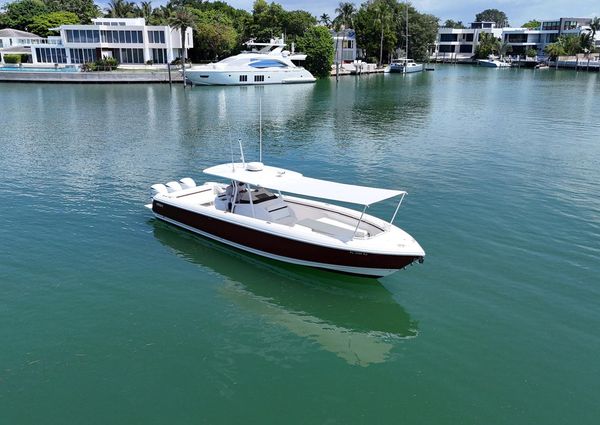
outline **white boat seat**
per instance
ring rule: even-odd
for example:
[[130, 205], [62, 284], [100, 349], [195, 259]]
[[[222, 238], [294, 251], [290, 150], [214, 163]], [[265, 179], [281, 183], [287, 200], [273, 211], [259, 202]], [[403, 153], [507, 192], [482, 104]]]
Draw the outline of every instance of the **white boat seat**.
[[356, 230], [356, 235], [354, 229], [350, 226], [324, 217], [319, 219], [313, 219], [309, 218], [298, 221], [297, 224], [307, 227], [317, 232], [340, 238], [351, 239], [355, 236], [363, 238], [369, 235], [365, 230], [361, 229]]

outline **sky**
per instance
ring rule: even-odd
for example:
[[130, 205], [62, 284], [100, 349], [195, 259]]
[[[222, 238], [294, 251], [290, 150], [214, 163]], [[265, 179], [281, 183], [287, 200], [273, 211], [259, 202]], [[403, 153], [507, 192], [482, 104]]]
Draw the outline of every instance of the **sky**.
[[[486, 9], [496, 8], [506, 13], [512, 26], [519, 26], [532, 19], [544, 20], [565, 17], [585, 17], [600, 16], [600, 1], [596, 0], [498, 0], [412, 0], [411, 2], [420, 12], [429, 13], [439, 17], [442, 23], [447, 19], [461, 20], [465, 24], [473, 21], [476, 14]], [[340, 0], [276, 0], [287, 10], [301, 9], [306, 10], [317, 16], [326, 13], [331, 17], [335, 16], [334, 11]], [[252, 8], [253, 0], [225, 0], [234, 7], [248, 10]], [[356, 6], [360, 5], [363, 1], [355, 1]]]
[[[510, 26], [520, 26], [531, 19], [544, 20], [556, 19], [562, 17], [589, 17], [600, 16], [600, 0], [594, 0], [466, 0], [412, 0], [412, 4], [421, 12], [432, 14], [440, 18], [441, 24], [447, 19], [459, 20], [466, 24], [472, 22], [476, 14], [486, 9], [495, 8], [505, 12], [509, 19]], [[336, 0], [274, 0], [288, 10], [307, 10], [317, 17], [326, 12], [331, 17], [335, 16], [335, 9], [340, 1]], [[251, 10], [254, 0], [224, 0], [236, 8]], [[151, 0], [154, 6], [164, 4], [167, 0]], [[96, 0], [96, 2], [106, 4], [109, 0]], [[0, 5], [7, 3], [11, 0], [0, 0]], [[363, 2], [359, 0], [354, 2], [358, 6]]]

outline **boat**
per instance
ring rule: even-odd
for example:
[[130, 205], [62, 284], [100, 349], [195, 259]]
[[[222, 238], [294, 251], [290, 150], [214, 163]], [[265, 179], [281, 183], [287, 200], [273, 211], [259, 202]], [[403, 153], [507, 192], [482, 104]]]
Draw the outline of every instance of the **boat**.
[[424, 65], [422, 64], [415, 63], [414, 60], [405, 58], [398, 58], [400, 59], [395, 59], [390, 63], [388, 72], [393, 73], [409, 73], [420, 72], [424, 70]]
[[[147, 205], [156, 218], [241, 250], [284, 262], [349, 274], [377, 278], [386, 276], [415, 262], [423, 262], [425, 253], [416, 240], [393, 223], [406, 192], [402, 191], [346, 184], [307, 177], [298, 172], [257, 162], [245, 162], [242, 155], [242, 162], [225, 163], [204, 169], [205, 174], [223, 179], [229, 183], [209, 182], [198, 185], [190, 178], [152, 185], [152, 203]], [[394, 197], [400, 198], [391, 220], [386, 221], [366, 213], [367, 206]], [[361, 211], [334, 204], [330, 201], [362, 205]]]
[[405, 8], [406, 13], [405, 20], [406, 24], [405, 49], [405, 53], [406, 57], [404, 58], [393, 59], [390, 64], [385, 70], [385, 72], [394, 73], [411, 73], [420, 72], [424, 70], [424, 65], [422, 64], [415, 63], [413, 59], [408, 59], [408, 43], [409, 37], [408, 22], [408, 4]]
[[487, 59], [479, 59], [478, 62], [479, 66], [495, 68], [506, 68], [511, 67], [511, 64], [502, 60], [497, 59], [491, 56]]
[[545, 63], [538, 63], [534, 68], [538, 70], [545, 70], [549, 69], [549, 65]]
[[293, 62], [306, 60], [306, 55], [283, 50], [286, 46], [283, 37], [279, 39], [272, 39], [267, 43], [261, 43], [251, 40], [244, 45], [255, 50], [243, 52], [237, 55], [226, 58], [218, 62], [204, 65], [195, 65], [186, 70], [186, 77], [193, 85], [257, 85], [303, 83], [312, 83], [316, 81], [315, 77], [306, 69], [297, 65]]

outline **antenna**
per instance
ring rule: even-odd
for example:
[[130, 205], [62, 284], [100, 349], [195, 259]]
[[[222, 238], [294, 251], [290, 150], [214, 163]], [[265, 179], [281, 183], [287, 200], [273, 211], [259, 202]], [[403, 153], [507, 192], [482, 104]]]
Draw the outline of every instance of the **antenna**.
[[245, 169], [245, 161], [243, 149], [242, 144], [241, 137], [238, 141], [240, 149], [241, 159], [244, 166]]
[[262, 99], [263, 98], [259, 97], [259, 162], [262, 162]]
[[231, 155], [232, 171], [233, 172], [235, 172], [234, 160], [234, 156], [232, 142], [231, 133], [231, 129], [228, 122], [229, 141]]

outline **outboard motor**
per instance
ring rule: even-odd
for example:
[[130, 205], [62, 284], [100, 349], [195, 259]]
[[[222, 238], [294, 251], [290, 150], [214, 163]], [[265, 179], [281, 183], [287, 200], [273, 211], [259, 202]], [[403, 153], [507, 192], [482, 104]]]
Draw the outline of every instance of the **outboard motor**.
[[167, 187], [163, 184], [155, 184], [151, 186], [151, 198], [153, 199], [155, 195], [160, 194], [164, 194], [168, 193], [168, 191]]
[[184, 178], [183, 178], [179, 181], [183, 190], [191, 188], [196, 187], [196, 184], [194, 180], [188, 177]]
[[171, 181], [166, 184], [166, 186], [168, 193], [172, 193], [175, 192], [183, 190], [181, 184], [175, 181]]

